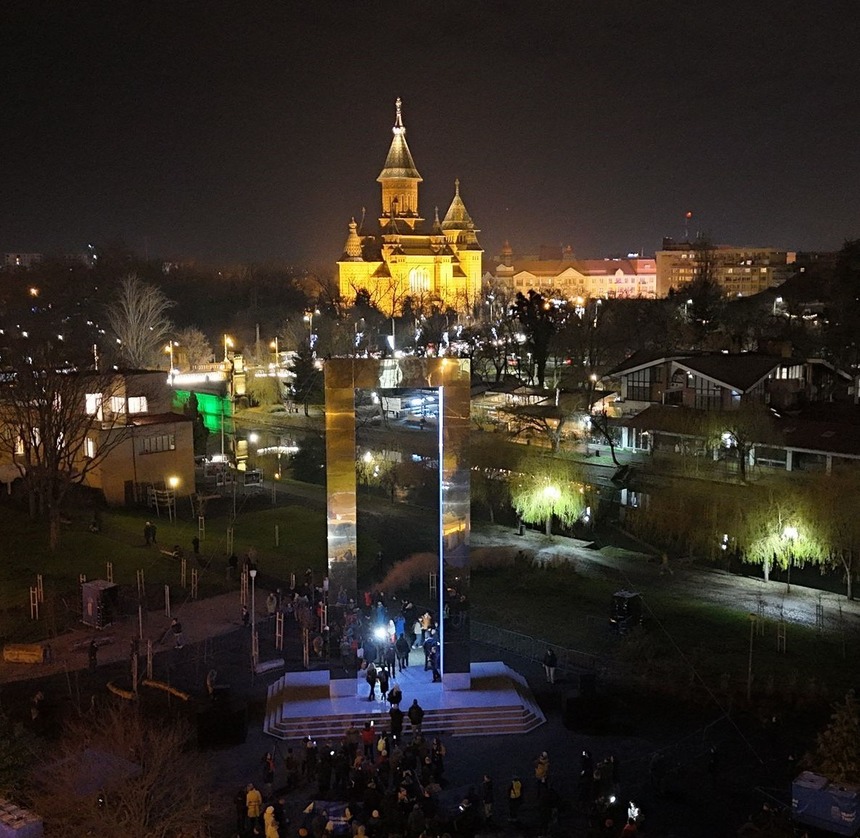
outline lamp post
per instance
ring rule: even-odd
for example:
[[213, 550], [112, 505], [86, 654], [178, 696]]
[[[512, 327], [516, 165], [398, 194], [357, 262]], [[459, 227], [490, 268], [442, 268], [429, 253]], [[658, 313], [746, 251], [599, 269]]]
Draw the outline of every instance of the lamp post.
[[274, 353], [274, 362], [276, 373], [279, 366], [279, 343], [277, 335], [270, 343], [270, 347]]
[[303, 320], [308, 323], [309, 331], [309, 347], [313, 350], [313, 317], [320, 314], [319, 308], [316, 308], [312, 310], [310, 309], [305, 312]]
[[169, 355], [169, 377], [172, 381], [175, 366], [174, 353], [174, 347], [179, 345], [176, 341], [170, 340], [166, 346], [164, 352]]
[[224, 353], [224, 361], [227, 362], [228, 360], [228, 348], [232, 347], [234, 344], [233, 340], [225, 333], [223, 337]]
[[251, 625], [252, 629], [251, 638], [251, 652], [252, 672], [256, 671], [257, 659], [257, 645], [256, 622], [255, 597], [255, 578], [258, 572], [254, 567], [249, 570], [251, 582]]

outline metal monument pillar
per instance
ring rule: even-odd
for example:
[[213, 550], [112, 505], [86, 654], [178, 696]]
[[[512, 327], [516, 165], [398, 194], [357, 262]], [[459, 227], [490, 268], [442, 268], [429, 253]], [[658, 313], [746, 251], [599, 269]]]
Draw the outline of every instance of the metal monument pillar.
[[[405, 388], [438, 391], [438, 435], [439, 493], [438, 516], [439, 549], [438, 598], [436, 609], [440, 630], [441, 669], [445, 689], [468, 689], [470, 685], [469, 572], [469, 457], [470, 361], [451, 358], [329, 359], [325, 364], [328, 569], [332, 601], [351, 599], [357, 602], [356, 463], [355, 396], [357, 390], [380, 391]], [[354, 691], [354, 673], [345, 673], [339, 664], [330, 668], [332, 694]], [[343, 629], [343, 617], [336, 609], [331, 614]]]

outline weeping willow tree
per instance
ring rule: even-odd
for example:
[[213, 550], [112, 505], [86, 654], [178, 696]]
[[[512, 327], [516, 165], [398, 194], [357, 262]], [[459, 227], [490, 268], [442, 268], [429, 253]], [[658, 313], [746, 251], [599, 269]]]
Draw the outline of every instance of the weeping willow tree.
[[511, 502], [519, 518], [526, 523], [544, 523], [546, 535], [551, 535], [552, 521], [557, 519], [566, 526], [572, 525], [581, 515], [586, 507], [585, 486], [581, 473], [575, 464], [545, 456], [536, 456], [523, 459], [511, 477]]
[[825, 563], [830, 556], [823, 546], [811, 498], [803, 483], [780, 481], [765, 488], [759, 486], [747, 493], [740, 517], [739, 540], [743, 548], [744, 561], [762, 566], [765, 582], [769, 581], [771, 572], [775, 567], [785, 570], [791, 567], [810, 563]]

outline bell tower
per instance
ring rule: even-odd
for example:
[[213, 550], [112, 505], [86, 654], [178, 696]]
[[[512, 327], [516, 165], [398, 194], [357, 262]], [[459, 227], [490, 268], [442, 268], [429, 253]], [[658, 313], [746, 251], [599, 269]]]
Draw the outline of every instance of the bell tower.
[[392, 142], [383, 168], [377, 180], [381, 185], [381, 212], [379, 220], [381, 229], [386, 232], [412, 232], [423, 219], [419, 216], [418, 203], [418, 185], [423, 179], [418, 172], [406, 141], [406, 131], [402, 117], [402, 103], [399, 97], [396, 101], [396, 114]]

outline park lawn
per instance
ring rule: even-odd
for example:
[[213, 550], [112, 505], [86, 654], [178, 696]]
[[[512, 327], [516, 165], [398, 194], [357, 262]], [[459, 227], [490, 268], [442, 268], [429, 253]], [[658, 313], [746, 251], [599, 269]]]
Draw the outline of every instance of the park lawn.
[[[569, 648], [615, 660], [656, 684], [668, 680], [695, 686], [702, 681], [709, 691], [727, 700], [726, 691], [736, 693], [745, 689], [749, 663], [750, 623], [748, 615], [709, 603], [679, 601], [674, 595], [657, 591], [647, 594], [647, 628], [622, 638], [609, 629], [609, 599], [618, 586], [615, 582], [578, 574], [572, 566], [537, 568], [519, 566], [473, 571], [471, 585], [475, 619]], [[786, 653], [777, 652], [777, 622], [766, 621], [763, 635], [753, 637], [753, 678], [756, 691], [797, 695], [810, 692], [810, 684], [825, 685], [829, 696], [839, 696], [854, 684], [853, 672], [843, 655], [843, 639], [832, 634], [819, 635], [813, 628], [788, 623]], [[845, 652], [852, 650], [856, 637], [845, 637]]]

